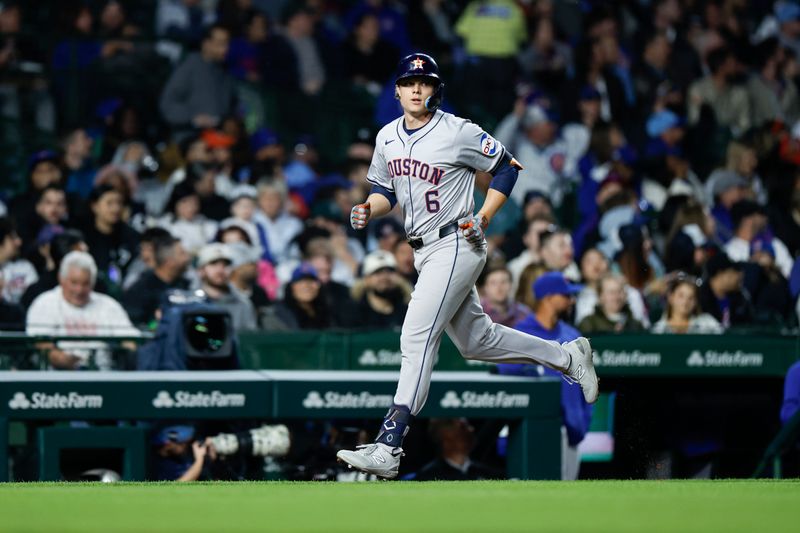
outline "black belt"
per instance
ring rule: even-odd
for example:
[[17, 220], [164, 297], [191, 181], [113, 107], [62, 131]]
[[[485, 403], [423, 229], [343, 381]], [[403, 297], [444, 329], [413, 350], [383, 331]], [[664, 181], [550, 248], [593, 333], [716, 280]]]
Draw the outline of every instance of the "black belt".
[[[459, 226], [457, 222], [453, 222], [442, 227], [438, 231], [438, 239], [429, 240], [427, 244], [428, 244], [456, 232]], [[414, 250], [418, 250], [422, 248], [426, 243], [424, 242], [423, 237], [413, 237], [408, 239], [408, 243]]]

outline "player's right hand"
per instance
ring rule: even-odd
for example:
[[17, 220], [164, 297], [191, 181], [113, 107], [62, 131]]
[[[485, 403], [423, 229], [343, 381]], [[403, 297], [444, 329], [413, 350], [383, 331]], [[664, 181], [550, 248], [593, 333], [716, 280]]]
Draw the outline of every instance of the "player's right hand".
[[351, 225], [354, 229], [359, 230], [365, 228], [369, 219], [371, 211], [369, 202], [358, 204], [353, 207], [351, 211], [350, 220]]

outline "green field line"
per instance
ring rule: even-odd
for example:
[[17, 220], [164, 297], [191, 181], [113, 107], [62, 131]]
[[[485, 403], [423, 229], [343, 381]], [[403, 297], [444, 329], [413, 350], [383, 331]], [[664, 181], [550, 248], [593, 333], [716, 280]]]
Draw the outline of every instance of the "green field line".
[[755, 531], [770, 532], [797, 531], [800, 520], [800, 481], [721, 481], [621, 481], [543, 482], [502, 481], [449, 483], [445, 482], [300, 483], [284, 482], [204, 483], [187, 484], [161, 483], [78, 484], [62, 483], [0, 484], [0, 531], [60, 531], [69, 532], [120, 531], [380, 531], [490, 531], [495, 532], [518, 531], [716, 532]]

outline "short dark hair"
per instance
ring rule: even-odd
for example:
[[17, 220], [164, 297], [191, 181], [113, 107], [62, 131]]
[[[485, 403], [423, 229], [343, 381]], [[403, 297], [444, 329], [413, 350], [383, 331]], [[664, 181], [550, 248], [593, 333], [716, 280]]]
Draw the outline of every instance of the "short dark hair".
[[90, 205], [95, 203], [104, 195], [110, 192], [116, 192], [122, 196], [120, 192], [114, 187], [110, 185], [106, 184], [102, 184], [97, 186], [92, 189], [89, 195], [88, 200]]
[[73, 251], [73, 247], [77, 244], [85, 240], [83, 233], [76, 229], [68, 228], [58, 235], [54, 236], [50, 244], [50, 251], [51, 257], [56, 266], [56, 272], [62, 260], [69, 252]]
[[707, 55], [706, 62], [712, 74], [715, 74], [722, 66], [732, 54], [732, 51], [728, 47], [723, 45], [712, 50]]
[[41, 200], [48, 191], [54, 191], [59, 192], [66, 195], [66, 191], [61, 185], [57, 184], [49, 184], [40, 191], [38, 196], [37, 203]]

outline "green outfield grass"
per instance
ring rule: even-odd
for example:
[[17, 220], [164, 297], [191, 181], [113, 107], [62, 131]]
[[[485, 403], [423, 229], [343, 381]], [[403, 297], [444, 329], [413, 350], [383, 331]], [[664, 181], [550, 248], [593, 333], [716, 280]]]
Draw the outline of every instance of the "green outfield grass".
[[0, 484], [0, 531], [105, 531], [281, 531], [405, 531], [623, 531], [651, 533], [658, 531], [692, 531], [713, 532], [753, 531], [762, 532], [797, 531], [800, 514], [800, 481], [677, 481], [509, 482], [423, 483], [401, 482], [343, 483], [294, 483], [286, 482], [167, 484]]

